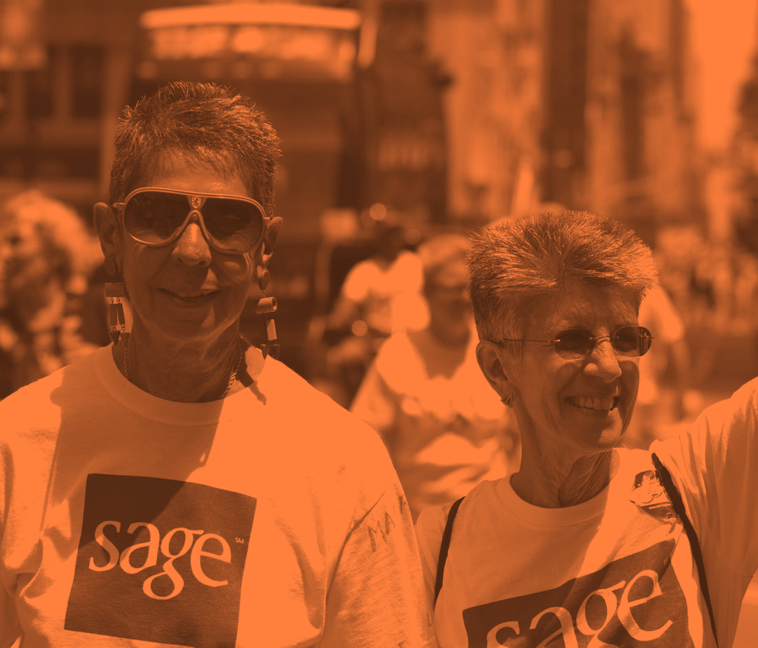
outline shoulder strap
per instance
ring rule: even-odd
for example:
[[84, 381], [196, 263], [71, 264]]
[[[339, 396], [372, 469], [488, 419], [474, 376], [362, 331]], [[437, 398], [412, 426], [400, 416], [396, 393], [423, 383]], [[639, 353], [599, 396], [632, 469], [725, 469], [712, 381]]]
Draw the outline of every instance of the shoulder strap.
[[659, 476], [661, 482], [671, 502], [673, 508], [682, 522], [686, 534], [690, 542], [692, 554], [696, 564], [702, 593], [706, 604], [715, 641], [718, 648], [715, 619], [706, 578], [704, 563], [698, 538], [693, 526], [687, 515], [682, 498], [669, 472], [656, 455], [651, 453], [653, 463]]
[[438, 561], [435, 586], [434, 601], [435, 606], [441, 589], [443, 580], [445, 565], [449, 549], [451, 538], [453, 523], [459, 507], [464, 498], [460, 498], [454, 502], [449, 511], [445, 528], [443, 533]]

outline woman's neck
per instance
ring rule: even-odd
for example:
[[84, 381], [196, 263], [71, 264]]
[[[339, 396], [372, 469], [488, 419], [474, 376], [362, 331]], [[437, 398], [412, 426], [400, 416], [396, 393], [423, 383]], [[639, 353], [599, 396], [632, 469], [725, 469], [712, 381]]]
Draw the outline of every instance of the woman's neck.
[[520, 470], [511, 477], [511, 485], [519, 497], [530, 504], [544, 508], [560, 508], [577, 505], [592, 499], [606, 488], [617, 472], [619, 461], [617, 453], [613, 448], [594, 455], [581, 457], [570, 463], [558, 464], [547, 461], [530, 462], [527, 456], [522, 456], [522, 464]]
[[211, 341], [194, 341], [182, 342], [161, 340], [141, 330], [135, 323], [135, 329], [127, 340], [123, 337], [114, 350], [114, 359], [122, 373], [137, 387], [159, 398], [179, 402], [206, 402], [218, 399], [241, 388], [240, 383], [233, 382], [230, 389], [230, 380], [239, 367], [244, 350], [237, 329], [225, 331], [219, 338]]

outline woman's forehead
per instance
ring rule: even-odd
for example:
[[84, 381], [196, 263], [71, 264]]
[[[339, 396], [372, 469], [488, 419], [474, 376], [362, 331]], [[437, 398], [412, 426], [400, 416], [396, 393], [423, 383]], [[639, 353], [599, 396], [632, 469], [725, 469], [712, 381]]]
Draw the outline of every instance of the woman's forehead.
[[234, 184], [240, 189], [244, 187], [244, 191], [238, 190], [235, 194], [247, 196], [248, 192], [245, 182], [233, 161], [225, 159], [221, 156], [211, 157], [203, 157], [196, 153], [173, 149], [157, 152], [144, 166], [139, 183], [143, 186], [160, 186], [163, 179], [167, 177], [178, 177], [183, 176], [189, 178], [200, 176], [210, 176], [222, 179], [228, 184]]
[[535, 306], [530, 319], [530, 329], [551, 330], [557, 328], [586, 328], [592, 330], [598, 327], [606, 326], [610, 328], [636, 324], [638, 312], [637, 302], [633, 294], [613, 288], [574, 285], [568, 287], [555, 297], [542, 300]]

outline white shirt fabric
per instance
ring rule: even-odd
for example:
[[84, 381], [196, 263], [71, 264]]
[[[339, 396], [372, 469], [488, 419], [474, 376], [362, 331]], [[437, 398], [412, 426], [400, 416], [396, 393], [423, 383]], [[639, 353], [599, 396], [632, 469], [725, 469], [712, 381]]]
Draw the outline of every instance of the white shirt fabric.
[[190, 404], [165, 401], [144, 392], [122, 378], [108, 347], [15, 393], [0, 404], [0, 647], [8, 648], [21, 633], [24, 648], [110, 646], [227, 646], [250, 647], [424, 646], [428, 630], [417, 551], [408, 508], [384, 447], [375, 432], [316, 391], [286, 367], [269, 357], [254, 385], [220, 401]]
[[385, 441], [414, 516], [427, 507], [450, 502], [466, 494], [482, 480], [499, 478], [518, 468], [520, 440], [515, 418], [489, 386], [479, 368], [475, 352], [478, 339], [472, 326], [471, 338], [464, 347], [450, 347], [439, 343], [428, 330], [396, 333], [383, 344], [368, 371], [351, 405], [351, 411], [377, 430]]
[[341, 289], [342, 295], [351, 301], [362, 304], [364, 321], [371, 328], [388, 335], [394, 331], [407, 329], [418, 330], [424, 327], [428, 321], [428, 310], [422, 293], [424, 280], [421, 260], [417, 254], [403, 249], [394, 261], [387, 263], [382, 263], [375, 258], [366, 259], [358, 263], [348, 272]]
[[[545, 509], [529, 505], [515, 494], [508, 478], [480, 484], [464, 500], [456, 517], [441, 592], [434, 611], [434, 625], [439, 647], [553, 646], [563, 646], [674, 647], [714, 648], [714, 642], [689, 543], [680, 521], [673, 514], [654, 475], [648, 451], [617, 449], [621, 464], [610, 485], [593, 499], [571, 508]], [[652, 449], [670, 470], [700, 540], [721, 648], [732, 646], [743, 595], [758, 565], [758, 441], [756, 427], [758, 380], [752, 380], [727, 401], [707, 409], [685, 435], [654, 443]], [[441, 538], [449, 506], [430, 508], [419, 516], [417, 530], [428, 597], [431, 605]]]

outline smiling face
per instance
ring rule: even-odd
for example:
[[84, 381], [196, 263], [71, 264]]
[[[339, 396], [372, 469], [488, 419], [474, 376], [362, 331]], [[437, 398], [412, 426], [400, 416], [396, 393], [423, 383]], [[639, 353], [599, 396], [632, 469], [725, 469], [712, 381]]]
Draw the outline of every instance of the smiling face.
[[[614, 447], [629, 423], [636, 399], [639, 381], [638, 359], [616, 355], [608, 339], [602, 339], [585, 358], [574, 360], [559, 357], [552, 345], [524, 342], [520, 362], [504, 362], [516, 414], [523, 434], [530, 434], [545, 455], [562, 455], [566, 458], [591, 455]], [[637, 310], [632, 299], [622, 297], [616, 292], [601, 288], [575, 286], [563, 291], [560, 298], [536, 305], [523, 339], [550, 340], [563, 330], [582, 328], [592, 332], [593, 337], [610, 336], [622, 326], [637, 326]]]
[[[134, 312], [135, 331], [141, 328], [153, 335], [177, 341], [213, 341], [223, 332], [234, 327], [244, 306], [256, 266], [256, 250], [243, 254], [225, 254], [213, 249], [204, 237], [197, 221], [193, 219], [175, 242], [162, 247], [149, 247], [135, 241], [123, 232], [120, 250], [124, 278]], [[249, 196], [244, 183], [238, 176], [223, 173], [211, 166], [189, 160], [180, 153], [168, 152], [141, 185], [193, 192]]]

